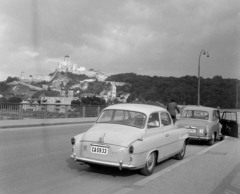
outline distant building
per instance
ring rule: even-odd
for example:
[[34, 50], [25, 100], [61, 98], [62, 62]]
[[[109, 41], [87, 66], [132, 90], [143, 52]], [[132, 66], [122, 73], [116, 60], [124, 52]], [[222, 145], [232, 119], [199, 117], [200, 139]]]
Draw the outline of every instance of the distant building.
[[106, 102], [110, 99], [112, 100], [116, 98], [117, 96], [117, 92], [116, 85], [113, 83], [111, 83], [111, 87], [110, 90], [104, 90], [100, 93], [99, 97], [104, 99]]
[[48, 82], [51, 81], [54, 76], [44, 75], [31, 75], [27, 78], [25, 78], [24, 72], [21, 72], [20, 77], [19, 76], [20, 81], [25, 82], [33, 82], [31, 81], [35, 82], [39, 82], [44, 81]]
[[48, 90], [48, 85], [42, 84], [42, 87], [44, 90]]
[[39, 103], [35, 101], [32, 103], [31, 103], [28, 101], [22, 101], [21, 103], [23, 106], [23, 110], [28, 111], [36, 111], [40, 110], [40, 108]]
[[[41, 96], [40, 100], [41, 102], [41, 104], [47, 104], [47, 111], [52, 112], [65, 112], [65, 105], [71, 105], [71, 103], [73, 100], [77, 100], [79, 98], [75, 97], [51, 97]], [[70, 109], [70, 107], [67, 108]]]
[[82, 93], [84, 94], [80, 94], [81, 99], [83, 97], [92, 97], [96, 95], [93, 93]]

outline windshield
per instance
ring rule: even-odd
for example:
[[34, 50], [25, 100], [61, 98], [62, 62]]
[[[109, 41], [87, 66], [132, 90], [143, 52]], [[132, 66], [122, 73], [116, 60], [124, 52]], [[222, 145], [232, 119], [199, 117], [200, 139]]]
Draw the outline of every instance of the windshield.
[[197, 110], [185, 110], [183, 113], [182, 118], [190, 118], [197, 119], [208, 120], [209, 118], [209, 113], [205, 111]]
[[146, 120], [146, 116], [144, 113], [132, 111], [124, 110], [104, 110], [99, 117], [97, 121], [97, 123], [102, 123], [117, 124], [131, 126], [139, 128], [143, 128], [145, 126]]

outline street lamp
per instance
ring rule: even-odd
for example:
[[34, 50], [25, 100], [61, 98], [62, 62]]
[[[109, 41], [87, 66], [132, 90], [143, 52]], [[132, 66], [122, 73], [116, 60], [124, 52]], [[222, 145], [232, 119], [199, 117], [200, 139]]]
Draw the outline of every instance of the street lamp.
[[205, 56], [209, 57], [209, 53], [203, 49], [202, 49], [199, 55], [198, 68], [198, 103], [197, 104], [199, 107], [200, 103], [200, 61], [201, 55], [207, 55]]
[[240, 77], [240, 75], [237, 79], [236, 88], [236, 109], [238, 109], [238, 81]]

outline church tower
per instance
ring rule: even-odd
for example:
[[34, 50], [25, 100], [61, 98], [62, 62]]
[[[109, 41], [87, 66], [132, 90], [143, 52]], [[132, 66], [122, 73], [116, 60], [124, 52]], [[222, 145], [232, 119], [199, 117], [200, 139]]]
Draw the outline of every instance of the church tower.
[[66, 94], [65, 89], [66, 88], [62, 87], [60, 92], [60, 96], [63, 97], [65, 97]]
[[70, 88], [68, 90], [68, 96], [69, 98], [73, 98], [73, 90], [74, 89]]
[[112, 83], [111, 82], [112, 88], [112, 92], [111, 90], [112, 94], [112, 98], [116, 98], [116, 85]]

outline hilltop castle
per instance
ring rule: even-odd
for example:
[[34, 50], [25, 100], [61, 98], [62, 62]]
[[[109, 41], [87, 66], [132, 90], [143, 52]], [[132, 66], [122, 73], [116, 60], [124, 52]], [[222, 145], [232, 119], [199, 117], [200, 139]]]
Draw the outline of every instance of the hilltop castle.
[[33, 81], [38, 82], [45, 81], [50, 82], [54, 77], [57, 72], [70, 72], [74, 74], [84, 74], [88, 76], [89, 77], [97, 77], [95, 78], [99, 81], [106, 81], [104, 80], [108, 77], [105, 74], [100, 71], [96, 71], [92, 69], [88, 70], [87, 71], [85, 67], [80, 67], [78, 68], [77, 64], [71, 64], [69, 60], [69, 56], [67, 54], [64, 58], [64, 61], [58, 63], [58, 64], [56, 67], [55, 72], [52, 76], [48, 75], [31, 75], [27, 78], [25, 78], [24, 72], [21, 72], [20, 76], [20, 80], [24, 82], [29, 82]]

